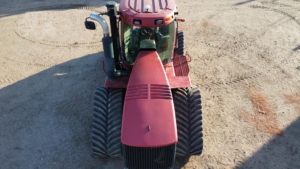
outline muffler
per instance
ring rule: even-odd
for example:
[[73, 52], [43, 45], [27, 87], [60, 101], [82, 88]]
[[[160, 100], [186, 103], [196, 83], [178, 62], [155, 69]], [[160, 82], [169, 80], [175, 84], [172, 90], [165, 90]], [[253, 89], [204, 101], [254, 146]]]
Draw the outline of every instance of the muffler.
[[109, 36], [109, 30], [108, 26], [106, 22], [102, 17], [97, 14], [90, 14], [90, 18], [99, 22], [102, 27], [103, 31], [103, 36], [102, 41], [104, 53], [105, 59], [105, 70], [107, 74], [108, 78], [108, 79], [113, 80], [115, 79], [115, 62], [114, 57], [113, 46], [112, 37]]

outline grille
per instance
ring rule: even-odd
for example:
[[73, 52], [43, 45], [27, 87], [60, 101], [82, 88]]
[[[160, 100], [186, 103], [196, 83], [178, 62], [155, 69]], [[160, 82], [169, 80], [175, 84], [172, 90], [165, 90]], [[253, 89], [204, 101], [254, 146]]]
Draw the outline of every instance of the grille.
[[140, 84], [142, 85], [137, 85], [128, 87], [127, 90], [126, 96], [126, 100], [147, 99], [159, 99], [172, 100], [172, 96], [170, 88], [168, 85], [154, 84], [148, 84], [150, 85], [144, 84]]
[[171, 100], [172, 98], [171, 91], [168, 85], [162, 85], [154, 84], [150, 84], [150, 98], [153, 99], [166, 99]]
[[189, 73], [189, 69], [188, 62], [192, 61], [191, 60], [191, 58], [187, 52], [186, 55], [186, 56], [179, 55], [175, 55], [175, 56], [173, 60], [174, 69], [176, 77], [177, 76], [187, 76]]
[[143, 99], [147, 99], [148, 97], [148, 85], [146, 84], [139, 84], [141, 85], [130, 86], [127, 88], [126, 95], [126, 100], [130, 100]]
[[173, 144], [169, 146], [157, 147], [146, 148], [127, 146], [128, 145], [123, 145], [123, 152], [125, 164], [125, 168], [128, 169], [171, 169], [174, 167], [175, 155], [176, 144]]

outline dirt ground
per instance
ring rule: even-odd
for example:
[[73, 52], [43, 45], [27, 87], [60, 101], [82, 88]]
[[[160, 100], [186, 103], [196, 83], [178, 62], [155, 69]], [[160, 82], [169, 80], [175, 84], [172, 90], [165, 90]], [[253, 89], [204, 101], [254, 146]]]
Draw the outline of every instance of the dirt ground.
[[[180, 17], [187, 21], [179, 24], [185, 35], [185, 48], [192, 57], [190, 76], [193, 84], [199, 87], [202, 92], [204, 140], [204, 150], [201, 156], [176, 160], [176, 168], [190, 169], [211, 168], [269, 168], [276, 169], [291, 168], [300, 169], [300, 0], [176, 0]], [[92, 12], [105, 11], [105, 1], [97, 0], [54, 0], [50, 1], [38, 0], [2, 0], [0, 8], [0, 157], [0, 169], [66, 168], [71, 169], [78, 168], [87, 169], [94, 168], [107, 169], [122, 168], [122, 159], [100, 159], [92, 155], [91, 146], [91, 132], [93, 92], [96, 87], [103, 84], [105, 75], [102, 71], [103, 52], [101, 43], [102, 31], [99, 25], [96, 31], [86, 30], [83, 23], [85, 18]]]

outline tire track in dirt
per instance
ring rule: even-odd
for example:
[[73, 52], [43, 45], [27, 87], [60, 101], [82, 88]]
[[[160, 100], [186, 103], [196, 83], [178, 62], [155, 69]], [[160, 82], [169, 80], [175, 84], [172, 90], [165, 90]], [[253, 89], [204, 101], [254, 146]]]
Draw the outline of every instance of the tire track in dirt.
[[[275, 22], [269, 25], [270, 26], [266, 28], [262, 31], [261, 31], [262, 33], [255, 32], [255, 34], [253, 34], [253, 38], [246, 40], [252, 44], [254, 44], [255, 40], [259, 37], [263, 36], [270, 28], [274, 28], [274, 25], [287, 18], [289, 18], [299, 25], [300, 27], [300, 21], [296, 19], [296, 17], [291, 14], [288, 13], [280, 10], [265, 6], [259, 5], [249, 5], [250, 8], [255, 9], [266, 9], [271, 11], [276, 12], [283, 15], [284, 16]], [[234, 39], [232, 38], [237, 38], [235, 37], [230, 35], [225, 33], [226, 32], [222, 32], [222, 34], [220, 34], [221, 30], [220, 28], [218, 31], [214, 31], [214, 34], [222, 35], [219, 37], [222, 37], [221, 40], [226, 40], [229, 38]], [[202, 41], [200, 42], [210, 47], [212, 47], [222, 49], [228, 49], [225, 47], [222, 46], [224, 45], [218, 46], [220, 45], [213, 45], [204, 41]], [[208, 22], [206, 21], [201, 25], [204, 27], [212, 29], [215, 29], [216, 26], [210, 23], [206, 23]], [[211, 17], [207, 19], [209, 20], [213, 18], [213, 17]], [[280, 26], [280, 23], [279, 25], [276, 26]], [[223, 13], [225, 11], [224, 9]], [[213, 16], [215, 17], [216, 15]], [[260, 46], [255, 46], [258, 47]], [[278, 5], [277, 3], [276, 5]], [[299, 12], [299, 9], [298, 10]], [[295, 44], [296, 46], [296, 43]]]
[[256, 9], [266, 9], [274, 12], [279, 13], [289, 18], [295, 22], [300, 26], [300, 21], [296, 19], [296, 17], [286, 12], [282, 11], [278, 9], [271, 8], [271, 7], [256, 5], [251, 5], [248, 7]]
[[[248, 7], [252, 8], [253, 9], [265, 9], [282, 14], [284, 17], [279, 20], [284, 19], [287, 17], [294, 21], [300, 26], [300, 21], [296, 19], [296, 17], [291, 14], [288, 13], [274, 8], [261, 5], [249, 5]], [[290, 11], [290, 7], [291, 8], [297, 11], [300, 11], [300, 7], [299, 9], [293, 7], [294, 5], [285, 4], [276, 2], [276, 1], [269, 2], [265, 1], [264, 1], [260, 3], [264, 4], [277, 5], [278, 5], [281, 9], [283, 5], [284, 6], [288, 8], [286, 9]], [[228, 8], [227, 10], [223, 10], [220, 12], [207, 18], [207, 20], [209, 20], [218, 15], [224, 12], [228, 11]], [[235, 10], [238, 8], [232, 8], [229, 10]], [[269, 29], [267, 28], [263, 31], [265, 32]], [[274, 23], [269, 26], [270, 27], [272, 27]], [[256, 34], [257, 37], [262, 36]], [[300, 1], [298, 0], [293, 0], [296, 1]]]
[[[244, 45], [244, 43], [234, 43], [231, 45], [229, 45], [228, 39], [238, 39], [234, 36], [232, 36], [224, 32], [217, 26], [209, 22], [205, 21], [203, 22], [202, 22], [200, 26], [205, 29], [203, 31], [203, 36], [205, 36], [208, 38], [212, 38], [209, 36], [216, 36], [221, 37], [220, 39], [222, 40], [221, 45], [208, 42], [204, 40], [200, 40], [200, 42], [210, 48], [214, 48], [216, 50], [220, 50], [224, 52], [228, 52], [228, 49], [230, 49], [229, 53], [233, 51], [232, 50], [236, 49], [241, 50], [240, 47], [243, 46], [245, 50], [250, 44], [247, 40]], [[208, 79], [202, 80], [205, 82], [198, 85], [206, 89], [204, 90], [211, 90], [211, 88], [219, 87], [223, 85], [226, 85], [240, 83], [246, 80], [249, 80], [257, 78], [263, 74], [261, 73], [256, 71], [252, 71], [250, 72], [240, 73], [233, 75], [228, 76], [230, 77], [215, 79]], [[231, 60], [237, 64], [249, 70], [255, 70], [255, 67], [242, 63], [239, 59], [232, 57], [230, 57]], [[210, 56], [205, 56], [201, 59], [206, 60], [204, 59], [212, 60], [216, 59], [220, 59], [220, 55], [208, 55]], [[181, 26], [181, 29], [187, 28], [188, 29], [189, 28], [185, 26]]]
[[[281, 7], [285, 7], [290, 8], [297, 9], [295, 8], [294, 7], [294, 6], [290, 4], [282, 3], [278, 2], [277, 0], [273, 0], [273, 1], [268, 2], [270, 1], [262, 1], [261, 4], [271, 5], [275, 6], [273, 5], [279, 5]], [[295, 2], [291, 2], [291, 1], [295, 1], [296, 0], [291, 0], [286, 2], [290, 2], [293, 3]]]
[[[242, 83], [245, 81], [249, 81], [249, 80], [258, 85], [261, 84], [256, 80], [262, 76], [266, 76], [266, 78], [270, 78], [268, 76], [268, 74], [262, 72], [256, 71], [254, 67], [253, 68], [254, 71], [251, 71], [243, 73], [238, 73], [234, 75], [231, 75], [225, 78], [224, 79], [220, 78], [216, 80], [212, 79], [213, 80], [208, 79], [202, 80], [205, 82], [198, 85], [199, 86], [206, 88], [208, 91], [210, 88], [214, 88], [222, 86], [227, 85]], [[293, 77], [291, 74], [281, 68], [279, 65], [276, 65], [272, 68], [277, 68], [281, 70], [287, 77]], [[237, 60], [233, 59], [237, 64], [243, 65], [243, 63], [242, 63]], [[252, 67], [248, 65], [247, 65], [247, 67]], [[230, 59], [232, 59], [231, 57]]]
[[[259, 37], [262, 35], [257, 35], [257, 31], [251, 38], [242, 39], [241, 40], [240, 35], [236, 36], [231, 35], [223, 31], [222, 30], [222, 29], [215, 25], [206, 21], [202, 23], [204, 38], [206, 35], [209, 39], [209, 36], [216, 36], [220, 42], [220, 44], [213, 44], [210, 42], [205, 41], [207, 40], [201, 40], [200, 42], [206, 46], [212, 48], [214, 48], [218, 50], [222, 50], [226, 52], [228, 52], [229, 49], [231, 54], [236, 54], [236, 51], [246, 50], [251, 46], [255, 47], [256, 48], [262, 49], [260, 46], [256, 45], [255, 40], [256, 42], [257, 37]], [[208, 57], [212, 58], [212, 55]], [[268, 30], [263, 30], [266, 31]]]
[[[199, 41], [210, 48], [227, 53], [229, 53], [229, 59], [248, 70], [256, 70], [255, 67], [248, 64], [243, 63], [240, 59], [231, 56], [236, 54], [236, 51], [240, 51], [244, 49], [246, 50], [249, 46], [253, 44], [253, 38], [250, 42], [248, 39], [241, 42], [237, 41], [238, 37], [230, 35], [223, 31], [215, 25], [206, 21], [201, 24], [201, 25], [204, 29], [204, 36], [207, 36], [209, 39], [209, 36], [214, 36], [221, 37], [218, 39], [221, 39], [220, 44], [213, 44], [209, 42], [203, 41], [205, 40]], [[252, 72], [239, 73], [232, 76], [232, 75], [229, 76], [224, 79], [220, 79], [215, 81], [214, 80], [207, 83], [203, 83], [199, 85], [207, 88], [219, 86], [223, 85], [227, 85], [237, 83], [243, 82], [243, 81], [257, 78], [262, 75], [262, 73], [255, 71], [250, 71]], [[205, 59], [209, 59], [211, 60], [216, 59], [220, 59], [218, 55], [212, 55], [214, 56], [209, 55], [209, 56], [202, 58]], [[215, 51], [213, 52], [209, 52], [212, 53], [216, 53]], [[207, 81], [208, 79], [204, 80]]]
[[96, 9], [98, 8], [91, 6], [90, 6], [83, 4], [65, 4], [63, 5], [54, 5], [46, 6], [31, 8], [24, 9], [16, 11], [9, 13], [6, 14], [9, 15], [14, 15], [24, 13], [29, 11], [32, 12], [44, 11], [51, 10], [66, 10], [75, 9], [84, 10], [88, 10], [96, 12], [102, 12]]
[[[20, 63], [24, 65], [38, 67], [48, 68], [49, 67], [57, 66], [61, 63], [34, 63], [28, 62], [30, 63], [21, 60], [9, 58], [10, 57], [2, 57], [5, 58], [7, 60], [9, 60], [13, 62]], [[62, 67], [64, 66], [60, 66], [58, 67]]]
[[280, 128], [275, 114], [271, 109], [270, 105], [266, 97], [263, 95], [257, 92], [251, 92], [250, 97], [254, 110], [254, 114], [251, 114], [247, 112], [243, 112], [242, 114], [242, 118], [248, 123], [252, 125], [257, 129], [262, 132], [271, 133], [269, 134], [278, 135], [282, 135], [283, 133], [282, 129]]
[[222, 85], [226, 85], [240, 83], [246, 80], [251, 80], [259, 77], [263, 74], [261, 73], [252, 73], [252, 72], [250, 73], [238, 74], [238, 75], [227, 77], [227, 78], [223, 80], [225, 81], [221, 80], [213, 81], [207, 83], [203, 83], [199, 84], [199, 86], [207, 88], [218, 87]]
[[[294, 16], [299, 10], [300, 12], [300, 8], [297, 8], [299, 9], [293, 7], [294, 5], [295, 4], [291, 5], [287, 4], [279, 3], [275, 1], [271, 2], [265, 2], [265, 1], [261, 3], [263, 4], [276, 5], [280, 8], [282, 9], [283, 7], [281, 6], [289, 7], [285, 9], [290, 11], [289, 12], [292, 10], [289, 8], [295, 9], [293, 10], [298, 11], [291, 14], [290, 14], [284, 11], [270, 7], [259, 5], [249, 5], [248, 7], [255, 9], [264, 9], [278, 13], [284, 16], [281, 17], [281, 18], [269, 25], [269, 28], [275, 28], [280, 26], [285, 23], [281, 21], [288, 19], [294, 21], [299, 27], [300, 25], [300, 20], [297, 20], [295, 16]], [[268, 29], [265, 29], [263, 33], [256, 37], [259, 37], [264, 35], [267, 33]], [[289, 52], [290, 57], [292, 56], [295, 51], [290, 51], [292, 52]], [[297, 46], [297, 42], [294, 42], [293, 46]], [[279, 24], [276, 26], [274, 25]]]
[[28, 38], [26, 38], [22, 36], [15, 31], [15, 34], [19, 37], [23, 39], [31, 42], [36, 43], [43, 45], [49, 46], [60, 47], [70, 47], [77, 48], [82, 47], [93, 48], [100, 47], [102, 46], [102, 42], [101, 40], [98, 42], [86, 42], [76, 43], [78, 42], [72, 43], [63, 43], [56, 41], [39, 41]]
[[[204, 41], [200, 42], [211, 48], [216, 48], [214, 49], [220, 50], [227, 51], [229, 48], [233, 54], [237, 51], [241, 51], [243, 49], [248, 50], [250, 45], [261, 51], [266, 51], [266, 50], [254, 42], [258, 39], [257, 38], [262, 36], [267, 32], [269, 28], [274, 27], [275, 24], [279, 22], [280, 21], [276, 21], [276, 22], [272, 24], [268, 27], [264, 29], [262, 33], [257, 34], [253, 34], [252, 38], [248, 38], [243, 40], [225, 33], [226, 32], [221, 32], [221, 30], [217, 31], [219, 30], [211, 31], [215, 34], [218, 34], [220, 38], [219, 39], [224, 42], [221, 44], [212, 44], [208, 42]], [[265, 54], [255, 53], [256, 57], [261, 60], [262, 59], [269, 63], [271, 67], [275, 69], [279, 69], [280, 72], [282, 72], [289, 77], [293, 76], [284, 69], [283, 68], [281, 64], [275, 63], [270, 59], [266, 58], [268, 57], [262, 56]], [[275, 9], [271, 9], [274, 11], [276, 12], [284, 15], [285, 16], [278, 20], [282, 20], [286, 18], [290, 18], [294, 20], [300, 26], [300, 22], [295, 19], [295, 17], [285, 12]], [[204, 28], [217, 29], [211, 24], [207, 23], [203, 23], [202, 25]], [[243, 64], [240, 60], [234, 57], [230, 57], [232, 60], [239, 64], [245, 66], [243, 67], [247, 66], [247, 64]], [[259, 6], [252, 5], [252, 7], [257, 8], [268, 9], [272, 8]], [[229, 39], [233, 39], [237, 41], [233, 44], [232, 44], [227, 40]], [[222, 82], [212, 82], [213, 85], [218, 84], [216, 85], [225, 84]], [[294, 52], [292, 50], [288, 55], [292, 56]], [[248, 66], [249, 69], [254, 69], [255, 71], [255, 67]], [[261, 73], [257, 74], [261, 76]]]
[[[44, 40], [36, 40], [32, 38], [23, 36], [16, 30], [14, 31], [17, 36], [23, 39], [31, 42], [36, 43], [43, 45], [58, 47], [71, 47], [75, 48], [84, 47], [92, 48], [101, 47], [101, 43], [102, 45], [101, 38], [99, 41], [93, 42], [71, 42], [73, 43], [63, 42], [54, 41]], [[36, 8], [24, 9], [17, 12], [20, 13], [25, 13], [26, 11], [35, 12], [40, 12], [52, 10], [70, 10], [75, 9], [82, 10], [86, 10], [98, 13], [102, 12], [98, 10], [97, 9], [96, 7], [88, 6], [84, 4], [67, 4], [65, 5], [59, 5], [45, 6]], [[100, 35], [99, 33], [99, 37], [101, 37]]]

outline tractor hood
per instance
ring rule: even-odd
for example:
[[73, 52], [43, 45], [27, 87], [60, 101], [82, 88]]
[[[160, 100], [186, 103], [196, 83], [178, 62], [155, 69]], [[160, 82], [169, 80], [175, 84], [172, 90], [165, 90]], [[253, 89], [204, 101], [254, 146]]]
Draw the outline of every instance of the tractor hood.
[[126, 145], [138, 147], [156, 147], [170, 145], [177, 142], [177, 134], [175, 114], [171, 91], [165, 71], [160, 59], [156, 51], [140, 51], [133, 68], [131, 74], [127, 88], [124, 105], [122, 123], [121, 142]]

